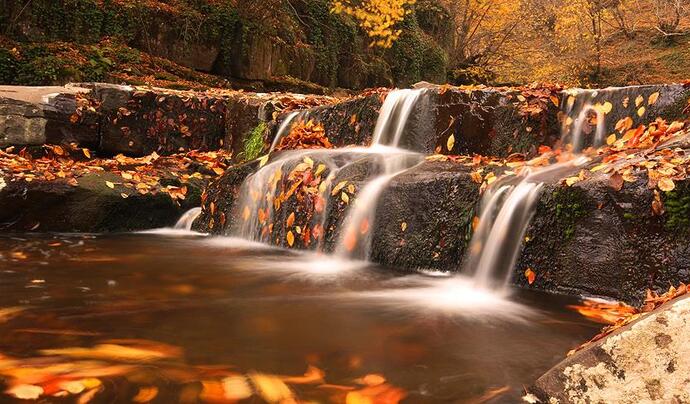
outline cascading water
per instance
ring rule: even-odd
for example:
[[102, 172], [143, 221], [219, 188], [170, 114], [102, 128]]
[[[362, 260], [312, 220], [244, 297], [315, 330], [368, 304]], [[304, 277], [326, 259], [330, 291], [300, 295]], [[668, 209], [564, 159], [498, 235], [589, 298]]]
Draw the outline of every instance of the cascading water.
[[191, 209], [184, 214], [178, 221], [173, 228], [176, 230], [191, 231], [192, 226], [194, 221], [198, 218], [202, 211], [201, 207]]
[[[518, 257], [527, 228], [534, 214], [538, 200], [545, 183], [562, 178], [585, 164], [590, 159], [575, 153], [568, 160], [545, 166], [532, 166], [528, 163], [518, 175], [508, 176], [495, 182], [486, 192], [481, 202], [479, 224], [469, 246], [469, 253], [464, 263], [463, 273], [472, 276], [476, 286], [484, 289], [504, 290], [510, 282], [515, 263]], [[597, 147], [604, 143], [605, 134], [605, 122], [606, 108], [602, 105], [593, 103], [596, 92], [582, 91], [565, 94], [564, 111], [564, 119], [562, 131], [562, 143], [572, 145], [572, 150], [577, 153], [581, 152], [585, 145], [585, 135], [592, 135], [591, 131], [587, 132], [585, 128], [596, 127], [590, 145]]]
[[303, 120], [307, 113], [307, 111], [293, 111], [285, 118], [279, 127], [273, 140], [269, 150], [269, 153], [274, 151], [279, 144], [282, 139], [288, 134], [296, 122]]
[[[358, 193], [343, 223], [340, 239], [336, 248], [336, 255], [342, 258], [368, 259], [370, 237], [363, 229], [363, 224], [373, 224], [376, 205], [381, 193], [392, 178], [421, 161], [422, 155], [397, 148], [402, 138], [408, 121], [418, 100], [426, 90], [415, 90], [396, 90], [389, 93], [383, 105], [374, 131], [372, 144], [369, 148], [361, 147], [336, 149], [294, 150], [285, 152], [245, 180], [241, 188], [239, 202], [241, 221], [234, 231], [237, 236], [254, 241], [273, 242], [272, 224], [276, 222], [285, 191], [283, 180], [287, 173], [301, 172], [299, 167], [308, 168], [314, 174], [298, 180], [301, 184], [318, 180], [318, 196], [308, 189], [303, 203], [311, 204], [305, 227], [322, 235], [327, 215], [325, 211], [338, 173], [367, 157], [372, 165], [378, 167], [378, 175], [370, 179]], [[306, 111], [289, 114], [281, 125], [272, 146], [274, 148], [296, 120], [303, 118]], [[320, 251], [323, 246], [323, 237], [319, 237], [317, 245]]]

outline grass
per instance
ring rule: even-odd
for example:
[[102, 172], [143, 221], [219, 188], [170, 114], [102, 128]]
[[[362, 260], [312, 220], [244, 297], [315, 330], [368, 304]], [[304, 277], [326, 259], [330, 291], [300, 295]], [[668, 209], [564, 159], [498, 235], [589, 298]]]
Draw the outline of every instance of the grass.
[[264, 134], [267, 128], [267, 124], [262, 121], [255, 127], [247, 138], [244, 142], [244, 149], [243, 154], [244, 160], [248, 161], [253, 160], [257, 158], [262, 154], [264, 147]]

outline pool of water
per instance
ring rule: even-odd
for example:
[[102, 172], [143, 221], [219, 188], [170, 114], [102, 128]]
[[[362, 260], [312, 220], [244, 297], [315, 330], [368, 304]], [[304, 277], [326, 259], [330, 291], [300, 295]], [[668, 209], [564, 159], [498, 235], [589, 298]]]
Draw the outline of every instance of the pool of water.
[[[393, 269], [287, 252], [235, 239], [179, 234], [77, 235], [0, 235], [0, 383], [3, 391], [30, 396], [38, 394], [55, 402], [79, 397], [85, 402], [164, 402], [231, 401], [242, 397], [248, 402], [296, 402], [300, 400], [319, 402], [393, 402], [424, 403], [447, 402], [515, 402], [537, 377], [560, 360], [571, 349], [593, 336], [601, 328], [564, 308], [571, 300], [516, 290], [510, 299], [474, 290], [466, 279], [431, 272], [405, 276]], [[0, 395], [0, 401], [11, 399], [11, 395]]]

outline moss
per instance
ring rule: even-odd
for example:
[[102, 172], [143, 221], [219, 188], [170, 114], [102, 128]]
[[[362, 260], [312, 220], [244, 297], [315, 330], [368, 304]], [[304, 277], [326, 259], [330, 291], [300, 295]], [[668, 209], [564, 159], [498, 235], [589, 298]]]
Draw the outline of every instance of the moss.
[[680, 231], [687, 232], [690, 228], [690, 190], [687, 184], [683, 184], [673, 191], [664, 193], [663, 200], [666, 212], [666, 218], [665, 227], [671, 231]]
[[253, 160], [259, 157], [262, 153], [264, 149], [264, 135], [266, 131], [267, 127], [267, 123], [262, 121], [250, 132], [249, 136], [245, 139], [244, 144], [244, 148], [242, 156], [243, 160], [248, 161]]
[[392, 47], [387, 59], [391, 61], [393, 74], [396, 84], [400, 86], [409, 86], [422, 80], [434, 82], [445, 82], [446, 76], [447, 55], [434, 41], [419, 28], [415, 15], [411, 14], [402, 24], [403, 33]]
[[574, 234], [577, 221], [582, 218], [587, 216], [588, 212], [582, 195], [574, 188], [571, 188], [554, 191], [552, 195], [556, 217], [559, 223], [563, 228], [563, 235], [566, 241], [571, 239]]

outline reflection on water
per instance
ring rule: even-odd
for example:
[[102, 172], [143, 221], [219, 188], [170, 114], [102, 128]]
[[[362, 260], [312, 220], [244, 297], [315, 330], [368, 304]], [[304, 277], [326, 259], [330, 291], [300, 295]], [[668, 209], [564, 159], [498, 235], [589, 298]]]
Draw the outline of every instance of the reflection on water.
[[[322, 402], [344, 401], [348, 394], [391, 403], [404, 396], [404, 403], [465, 402], [490, 399], [494, 402], [515, 402], [525, 386], [562, 358], [566, 352], [598, 332], [598, 327], [562, 309], [570, 301], [518, 291], [511, 302], [499, 296], [473, 290], [464, 279], [431, 273], [401, 277], [389, 269], [268, 248], [238, 239], [137, 234], [114, 236], [33, 236], [0, 238], [0, 377], [6, 385], [12, 384], [19, 366], [59, 366], [61, 378], [72, 381], [86, 373], [103, 383], [97, 388], [77, 384], [69, 386], [83, 395], [98, 390], [95, 401], [130, 402], [136, 397], [161, 402], [228, 399], [227, 393], [252, 395], [248, 402], [272, 399], [269, 393], [282, 394]], [[112, 356], [145, 353], [147, 359]], [[102, 368], [92, 370], [96, 359]], [[77, 346], [82, 351], [64, 351]], [[111, 376], [100, 375], [110, 369]]]

